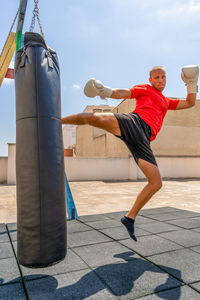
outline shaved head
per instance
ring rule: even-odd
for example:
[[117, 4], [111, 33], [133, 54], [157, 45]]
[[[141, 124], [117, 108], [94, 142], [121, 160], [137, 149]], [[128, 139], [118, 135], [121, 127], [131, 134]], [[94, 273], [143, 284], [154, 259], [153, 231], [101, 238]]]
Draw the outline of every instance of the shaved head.
[[154, 66], [150, 71], [150, 76], [149, 81], [154, 88], [161, 92], [164, 90], [166, 83], [166, 73], [165, 69], [161, 66]]
[[154, 66], [150, 71], [150, 76], [151, 78], [151, 74], [155, 71], [164, 71], [162, 72], [166, 73], [166, 69], [165, 71], [164, 67], [160, 66]]

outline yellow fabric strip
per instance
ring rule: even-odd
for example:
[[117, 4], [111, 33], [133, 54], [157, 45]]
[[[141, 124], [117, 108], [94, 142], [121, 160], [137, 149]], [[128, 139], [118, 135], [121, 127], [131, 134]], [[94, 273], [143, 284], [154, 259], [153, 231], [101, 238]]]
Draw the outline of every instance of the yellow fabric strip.
[[10, 63], [12, 58], [15, 51], [16, 43], [16, 34], [15, 32], [11, 32], [8, 37], [5, 44], [0, 57], [0, 87], [2, 83], [5, 76]]

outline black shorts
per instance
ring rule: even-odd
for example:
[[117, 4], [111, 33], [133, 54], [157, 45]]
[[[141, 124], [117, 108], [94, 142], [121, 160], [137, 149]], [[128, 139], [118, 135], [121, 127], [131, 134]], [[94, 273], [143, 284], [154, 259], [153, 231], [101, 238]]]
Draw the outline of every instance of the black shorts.
[[151, 129], [150, 127], [138, 114], [134, 113], [116, 113], [115, 116], [118, 121], [121, 132], [121, 136], [115, 136], [119, 138], [126, 144], [134, 158], [136, 162], [137, 164], [138, 162], [139, 157], [140, 158], [149, 162], [157, 166], [156, 160], [154, 155], [151, 149], [150, 144]]

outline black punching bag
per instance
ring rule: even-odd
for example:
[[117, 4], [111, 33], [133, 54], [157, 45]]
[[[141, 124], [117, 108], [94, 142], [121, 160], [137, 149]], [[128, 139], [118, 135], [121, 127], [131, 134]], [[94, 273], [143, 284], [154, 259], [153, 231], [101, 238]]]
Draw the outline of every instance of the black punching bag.
[[62, 134], [60, 93], [60, 75], [57, 55], [52, 49], [48, 48], [42, 37], [38, 33], [25, 32], [24, 47], [18, 50], [16, 55], [15, 66], [16, 110], [16, 170], [17, 192], [17, 254], [20, 264], [29, 267], [44, 267], [58, 262], [66, 257], [66, 206], [63, 145]]

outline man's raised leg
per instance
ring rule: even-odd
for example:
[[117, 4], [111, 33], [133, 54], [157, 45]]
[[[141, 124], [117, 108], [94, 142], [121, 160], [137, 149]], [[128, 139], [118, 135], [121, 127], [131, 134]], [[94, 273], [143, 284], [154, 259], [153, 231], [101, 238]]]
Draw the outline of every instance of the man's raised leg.
[[78, 113], [80, 114], [75, 114], [62, 118], [62, 123], [65, 124], [85, 125], [87, 124], [96, 127], [103, 129], [115, 135], [120, 136], [121, 136], [121, 133], [118, 122], [114, 114], [112, 113]]

